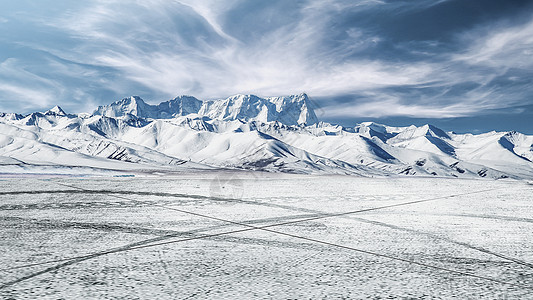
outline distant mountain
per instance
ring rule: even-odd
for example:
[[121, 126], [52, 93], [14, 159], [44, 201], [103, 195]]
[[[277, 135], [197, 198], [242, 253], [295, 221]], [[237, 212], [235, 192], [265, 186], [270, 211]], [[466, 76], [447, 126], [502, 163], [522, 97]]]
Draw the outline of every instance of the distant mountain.
[[60, 106], [56, 106], [51, 109], [45, 112], [44, 114], [47, 115], [61, 116], [65, 116], [67, 115]]
[[444, 177], [533, 179], [533, 137], [516, 132], [491, 132], [477, 135], [446, 132], [432, 125], [401, 127], [393, 127], [370, 122], [359, 123], [352, 127], [344, 127], [318, 121], [313, 104], [305, 94], [291, 96], [264, 98], [251, 95], [238, 95], [216, 101], [202, 101], [190, 96], [182, 96], [154, 105], [147, 104], [139, 97], [133, 96], [96, 109], [93, 114], [68, 114], [57, 106], [43, 113], [38, 112], [27, 115], [0, 113], [0, 173], [46, 173], [143, 172], [168, 172], [224, 168], [293, 173], [344, 174], [363, 176], [437, 176]]
[[212, 119], [223, 120], [230, 120], [257, 121], [266, 122], [277, 121], [289, 125], [309, 125], [317, 123], [318, 121], [308, 97], [305, 93], [293, 96], [283, 97], [262, 98], [252, 95], [237, 95], [224, 99], [212, 101], [202, 101], [190, 96], [180, 96], [168, 101], [160, 103], [159, 105], [150, 105], [144, 102], [140, 97], [136, 96], [129, 97], [105, 106], [98, 107], [93, 113], [93, 115], [100, 115], [113, 118], [122, 117], [129, 115], [141, 118], [158, 119], [167, 119], [190, 114], [198, 114], [206, 116]]

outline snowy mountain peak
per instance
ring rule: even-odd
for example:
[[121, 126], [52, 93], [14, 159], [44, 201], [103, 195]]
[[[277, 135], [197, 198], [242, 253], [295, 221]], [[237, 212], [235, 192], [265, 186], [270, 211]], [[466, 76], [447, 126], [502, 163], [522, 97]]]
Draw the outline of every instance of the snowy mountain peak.
[[525, 135], [515, 131], [511, 131], [502, 136], [498, 141], [501, 146], [508, 150], [512, 153], [528, 161], [533, 162], [533, 137]]
[[450, 136], [445, 132], [441, 129], [434, 126], [430, 124], [427, 124], [422, 127], [426, 130], [427, 133], [426, 134], [436, 137], [444, 138], [446, 139], [450, 139]]
[[267, 100], [254, 95], [245, 95], [239, 94], [223, 99], [211, 101], [205, 101], [198, 114], [204, 115], [212, 119], [223, 120], [240, 120], [247, 121], [258, 120], [262, 122], [268, 122], [276, 120], [275, 108], [273, 104]]
[[294, 95], [283, 97], [272, 97], [267, 99], [276, 105], [276, 111], [280, 114], [281, 122], [288, 125], [310, 125], [315, 124], [319, 122], [314, 110], [316, 109], [315, 105], [311, 102], [307, 94], [303, 93], [298, 95]]
[[318, 119], [314, 112], [313, 107], [310, 103], [308, 96], [304, 94], [281, 97], [275, 97], [263, 98], [253, 95], [246, 95], [238, 94], [230, 97], [226, 99], [206, 102], [199, 113], [214, 119], [225, 120], [240, 120], [249, 121], [253, 120], [266, 123], [277, 121], [286, 125], [311, 125], [317, 123]]
[[160, 118], [164, 119], [171, 118], [178, 116], [183, 116], [191, 114], [197, 114], [201, 107], [203, 102], [194, 97], [190, 96], [182, 95], [184, 96], [178, 96], [173, 99], [168, 101], [162, 102], [156, 107], [157, 112], [155, 116], [151, 116], [154, 118]]
[[372, 138], [375, 137], [379, 139], [384, 142], [391, 138], [395, 136], [394, 130], [392, 130], [388, 127], [384, 125], [372, 122], [362, 122], [364, 123], [357, 124], [354, 129], [356, 132], [368, 138]]
[[318, 122], [313, 105], [306, 94], [302, 94], [283, 97], [262, 98], [254, 95], [247, 95], [239, 94], [223, 99], [208, 101], [203, 101], [191, 96], [179, 96], [171, 100], [163, 102], [157, 105], [146, 104], [139, 96], [128, 97], [105, 106], [99, 106], [92, 115], [100, 115], [115, 118], [119, 117], [134, 116], [141, 118], [158, 119], [168, 119], [191, 114], [198, 114], [213, 119], [229, 121], [235, 120], [250, 121], [258, 121], [266, 123], [277, 121], [286, 125], [311, 125]]
[[23, 118], [24, 118], [24, 116], [20, 114], [14, 113], [1, 113], [0, 111], [0, 119], [4, 119], [8, 121], [19, 120]]
[[143, 99], [138, 96], [133, 96], [124, 98], [109, 105], [103, 106], [99, 106], [93, 113], [93, 115], [100, 115], [114, 118], [117, 117], [123, 117], [127, 115], [131, 115], [139, 117], [149, 117], [152, 110], [150, 106], [143, 101]]
[[450, 139], [450, 136], [442, 130], [432, 125], [427, 124], [419, 127], [412, 125], [399, 132], [395, 138], [397, 140], [405, 140], [419, 137], [434, 138]]
[[52, 108], [44, 113], [46, 115], [67, 116], [65, 115], [67, 115], [62, 108], [56, 105]]
[[113, 103], [112, 105], [116, 104], [116, 106], [130, 107], [133, 109], [137, 108], [140, 106], [145, 106], [146, 104], [142, 98], [138, 96], [129, 96], [131, 97], [127, 97]]

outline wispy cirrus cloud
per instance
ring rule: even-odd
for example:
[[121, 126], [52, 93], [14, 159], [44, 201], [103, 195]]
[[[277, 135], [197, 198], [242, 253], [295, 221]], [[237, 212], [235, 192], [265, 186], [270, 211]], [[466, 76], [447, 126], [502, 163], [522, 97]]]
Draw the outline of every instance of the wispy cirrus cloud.
[[466, 51], [456, 54], [453, 58], [458, 61], [473, 65], [478, 65], [497, 68], [519, 68], [524, 69], [533, 67], [533, 31], [533, 15], [530, 21], [524, 24], [512, 25], [501, 24], [491, 25], [463, 34], [462, 38], [469, 41]]
[[[28, 72], [53, 80], [47, 91], [57, 101], [69, 102], [73, 108], [85, 109], [83, 96], [91, 103], [101, 104], [129, 94], [139, 94], [152, 101], [164, 100], [179, 94], [192, 94], [204, 99], [223, 97], [238, 93], [252, 93], [267, 96], [306, 92], [315, 97], [331, 116], [412, 116], [436, 118], [475, 115], [487, 110], [510, 107], [530, 101], [525, 95], [532, 92], [530, 63], [527, 56], [532, 47], [531, 36], [533, 18], [526, 16], [519, 22], [513, 20], [514, 10], [499, 17], [497, 8], [505, 5], [491, 1], [483, 2], [489, 13], [500, 18], [493, 22], [473, 16], [468, 9], [480, 10], [478, 6], [456, 1], [381, 1], [377, 0], [355, 1], [331, 0], [270, 1], [266, 2], [237, 0], [225, 1], [172, 1], [156, 0], [131, 2], [91, 0], [48, 13], [26, 12], [28, 26], [43, 28], [44, 36], [40, 39], [22, 37], [8, 42], [32, 50], [32, 54], [46, 58], [29, 65]], [[459, 18], [432, 22], [440, 15]]]
[[[337, 94], [349, 90], [408, 83], [415, 83], [425, 74], [412, 70], [416, 67], [403, 68], [366, 60], [346, 62], [345, 57], [362, 48], [369, 48], [379, 42], [379, 38], [352, 29], [346, 31], [354, 39], [347, 47], [329, 48], [322, 45], [324, 33], [332, 16], [324, 15], [324, 5], [317, 2], [301, 4], [300, 9], [305, 12], [299, 19], [280, 21], [284, 25], [268, 31], [263, 35], [252, 40], [224, 31], [220, 13], [207, 6], [190, 2], [186, 4], [164, 1], [151, 1], [149, 14], [137, 13], [145, 6], [131, 7], [118, 13], [112, 2], [97, 2], [83, 11], [60, 21], [47, 24], [69, 31], [74, 36], [89, 40], [88, 45], [82, 44], [74, 56], [83, 58], [80, 62], [115, 68], [131, 80], [170, 96], [179, 93], [195, 94], [201, 97], [216, 97], [237, 93], [282, 94], [304, 90], [315, 95]], [[356, 7], [382, 3], [375, 0], [350, 6]], [[327, 10], [332, 13], [351, 5], [344, 3], [342, 7], [334, 6]], [[72, 53], [60, 53], [56, 55], [72, 58]], [[123, 31], [124, 27], [134, 28], [133, 32]], [[156, 24], [146, 21], [158, 18]], [[150, 48], [144, 50], [145, 42], [150, 44]], [[184, 26], [188, 30], [179, 30]]]
[[50, 80], [39, 76], [28, 71], [15, 59], [10, 58], [0, 63], [0, 92], [4, 98], [0, 103], [0, 109], [7, 108], [7, 104], [12, 107], [15, 107], [21, 110], [37, 107], [42, 108], [50, 104], [55, 97], [54, 93], [49, 91], [58, 85]]

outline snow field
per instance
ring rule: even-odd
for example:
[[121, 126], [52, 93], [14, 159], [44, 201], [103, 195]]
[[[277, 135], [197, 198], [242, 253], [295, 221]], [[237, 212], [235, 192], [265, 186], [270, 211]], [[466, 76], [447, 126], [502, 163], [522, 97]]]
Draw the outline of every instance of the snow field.
[[[533, 186], [521, 181], [496, 181], [432, 178], [359, 178], [343, 176], [313, 176], [225, 172], [208, 172], [173, 177], [119, 178], [22, 178], [0, 180], [0, 219], [1, 225], [0, 298], [118, 298], [141, 299], [316, 298], [409, 298], [446, 299], [457, 298], [526, 299], [533, 294], [533, 225], [531, 197]], [[11, 269], [15, 267], [62, 259], [58, 262]], [[246, 226], [267, 227], [270, 231], [257, 230]], [[342, 216], [326, 215], [353, 212]]]

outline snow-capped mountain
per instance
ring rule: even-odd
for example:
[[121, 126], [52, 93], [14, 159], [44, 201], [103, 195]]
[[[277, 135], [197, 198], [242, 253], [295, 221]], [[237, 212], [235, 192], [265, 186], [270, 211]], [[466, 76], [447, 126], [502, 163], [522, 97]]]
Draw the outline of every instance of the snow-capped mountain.
[[278, 121], [284, 124], [291, 125], [310, 125], [318, 122], [311, 103], [306, 94], [284, 97], [261, 98], [253, 95], [237, 95], [224, 99], [212, 101], [202, 101], [190, 96], [180, 96], [168, 101], [160, 103], [159, 105], [150, 105], [144, 102], [140, 97], [136, 96], [129, 97], [105, 106], [100, 106], [94, 111], [93, 115], [100, 115], [113, 118], [122, 117], [129, 115], [141, 118], [160, 119], [167, 119], [190, 114], [199, 114], [213, 119], [224, 120], [239, 120], [250, 121], [254, 120], [264, 122]]
[[296, 173], [349, 174], [364, 176], [428, 176], [533, 179], [533, 137], [516, 132], [491, 132], [477, 135], [446, 132], [432, 125], [401, 127], [392, 127], [367, 121], [349, 128], [318, 121], [313, 105], [305, 93], [295, 96], [263, 98], [251, 95], [238, 95], [216, 101], [202, 101], [190, 96], [182, 96], [154, 105], [147, 104], [139, 97], [133, 96], [96, 109], [93, 114], [68, 114], [57, 106], [43, 113], [38, 112], [27, 115], [0, 113], [0, 173], [25, 172], [55, 172], [78, 173], [110, 171], [117, 172], [171, 172], [195, 169], [211, 169], [224, 168]]
[[141, 118], [162, 119], [167, 119], [175, 117], [199, 112], [203, 102], [193, 97], [187, 96], [180, 96], [168, 101], [160, 103], [159, 105], [150, 105], [146, 103], [139, 96], [132, 96], [113, 103], [109, 105], [98, 107], [93, 113], [93, 115], [100, 115], [113, 118], [120, 117], [124, 117], [129, 115]]

